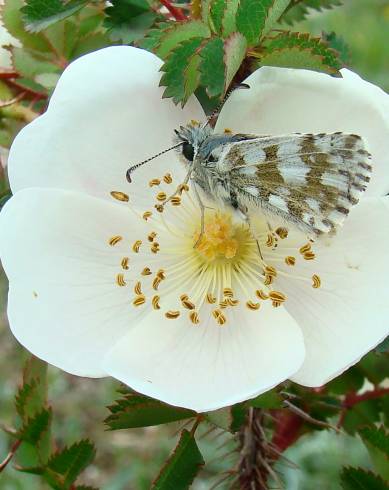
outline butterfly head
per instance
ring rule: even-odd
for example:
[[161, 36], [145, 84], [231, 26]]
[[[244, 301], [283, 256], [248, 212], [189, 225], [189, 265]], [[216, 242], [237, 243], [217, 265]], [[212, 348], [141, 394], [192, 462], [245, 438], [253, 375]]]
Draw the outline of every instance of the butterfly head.
[[175, 140], [176, 144], [182, 143], [177, 150], [181, 155], [185, 163], [189, 165], [193, 162], [201, 145], [209, 136], [212, 132], [212, 130], [209, 126], [203, 125], [193, 120], [188, 125], [179, 127], [179, 130], [175, 130], [176, 137]]

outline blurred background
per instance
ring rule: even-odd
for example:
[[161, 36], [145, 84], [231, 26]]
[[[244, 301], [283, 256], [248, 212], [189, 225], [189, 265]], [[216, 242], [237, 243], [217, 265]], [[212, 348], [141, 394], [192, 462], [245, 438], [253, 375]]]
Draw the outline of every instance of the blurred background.
[[[104, 490], [146, 490], [175, 444], [177, 427], [174, 423], [168, 427], [107, 432], [102, 422], [109, 412], [103, 407], [113, 402], [118, 384], [111, 379], [97, 380], [80, 379], [68, 375], [54, 368], [50, 368], [50, 397], [54, 411], [54, 430], [60, 445], [72, 442], [83, 437], [89, 437], [97, 444], [97, 457], [94, 464], [84, 474], [84, 482]], [[329, 33], [333, 31], [342, 36], [350, 51], [349, 66], [363, 77], [389, 91], [389, 0], [345, 0], [344, 5], [332, 11], [312, 15], [293, 29], [319, 34], [323, 31]], [[358, 440], [322, 431], [301, 438], [295, 446], [284, 454], [294, 463], [295, 467], [283, 465], [278, 468], [284, 476], [287, 490], [340, 490], [337, 479], [340, 467], [346, 464], [367, 467], [369, 461], [366, 449]], [[1, 274], [0, 283], [0, 423], [4, 426], [11, 425], [14, 417], [13, 403], [15, 392], [21, 379], [21, 371], [26, 354], [14, 339], [8, 328], [5, 309], [7, 285], [6, 278]], [[214, 432], [200, 440], [201, 449], [208, 464], [194, 486], [195, 490], [210, 490], [217, 474], [233, 466], [235, 455], [223, 456], [230, 452], [229, 444], [221, 433]], [[15, 472], [10, 465], [0, 479], [0, 490], [38, 490], [45, 488], [36, 477]], [[9, 448], [9, 437], [0, 431], [0, 461], [6, 456]], [[2, 136], [4, 125], [10, 123], [4, 119], [4, 109], [0, 109], [0, 144], [6, 147], [7, 143]], [[0, 192], [4, 181], [4, 176], [0, 174]], [[1, 43], [9, 42], [1, 37]], [[219, 489], [228, 488], [220, 484]]]

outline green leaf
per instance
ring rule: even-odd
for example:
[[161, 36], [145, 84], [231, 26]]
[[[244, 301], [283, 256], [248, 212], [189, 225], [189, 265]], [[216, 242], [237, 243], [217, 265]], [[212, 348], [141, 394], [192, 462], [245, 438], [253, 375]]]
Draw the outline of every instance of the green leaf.
[[363, 428], [359, 432], [361, 437], [368, 450], [375, 469], [383, 479], [389, 480], [389, 435], [384, 427], [377, 428], [376, 426]]
[[165, 98], [171, 97], [176, 105], [180, 102], [184, 105], [186, 97], [188, 96], [188, 82], [185, 77], [192, 72], [187, 72], [186, 69], [193, 56], [198, 56], [198, 51], [203, 41], [203, 38], [194, 38], [183, 42], [171, 53], [165, 64], [161, 67], [161, 71], [165, 72], [161, 78], [160, 85], [166, 87], [163, 96]]
[[342, 0], [292, 0], [289, 6], [283, 15], [280, 20], [286, 23], [291, 24], [298, 22], [304, 19], [309, 14], [309, 10], [315, 10], [321, 12], [327, 9], [331, 9], [336, 7], [342, 5]]
[[247, 411], [246, 405], [243, 403], [232, 406], [224, 408], [206, 413], [206, 418], [209, 422], [226, 431], [234, 433], [240, 429], [245, 419]]
[[296, 68], [305, 68], [313, 70], [320, 71], [340, 76], [339, 70], [341, 65], [335, 51], [328, 47], [328, 45], [319, 38], [310, 37], [310, 35], [305, 33], [298, 33], [285, 31], [273, 38], [270, 38], [265, 44], [265, 51], [259, 55], [259, 66], [274, 66]]
[[389, 486], [378, 476], [372, 473], [367, 471], [360, 468], [355, 468], [349, 467], [343, 469], [340, 477], [343, 490], [388, 490]]
[[59, 21], [63, 20], [79, 11], [90, 1], [88, 0], [72, 0], [65, 2], [61, 0], [27, 0], [26, 5], [21, 10], [27, 30], [31, 32], [38, 32]]
[[32, 417], [27, 419], [23, 425], [23, 426], [18, 432], [17, 437], [22, 440], [29, 443], [34, 445], [39, 443], [42, 437], [47, 431], [50, 425], [52, 416], [52, 412], [50, 408], [48, 409], [43, 409]]
[[198, 472], [204, 464], [203, 458], [197, 446], [194, 436], [187, 431], [183, 430], [177, 446], [174, 451], [165, 464], [157, 478], [152, 485], [151, 490], [185, 490], [189, 488]]
[[253, 399], [248, 402], [250, 406], [257, 408], [268, 409], [277, 409], [283, 407], [283, 399], [281, 395], [275, 391], [271, 390]]
[[104, 10], [107, 16], [104, 22], [104, 26], [109, 30], [112, 40], [121, 40], [126, 43], [131, 43], [139, 40], [144, 37], [146, 32], [153, 24], [158, 16], [150, 9], [149, 3], [145, 0], [112, 0], [111, 5]]
[[228, 92], [227, 91], [235, 75], [239, 69], [246, 56], [247, 42], [245, 37], [241, 33], [235, 32], [226, 39], [224, 43], [224, 52], [225, 74], [225, 79], [224, 92]]
[[165, 60], [173, 50], [179, 49], [179, 45], [188, 40], [195, 39], [206, 38], [210, 36], [210, 30], [208, 26], [201, 21], [194, 21], [188, 22], [175, 23], [164, 31], [159, 41], [159, 44], [155, 50], [156, 55]]
[[241, 0], [237, 11], [236, 20], [236, 24], [238, 31], [242, 33], [246, 38], [249, 45], [255, 45], [259, 43], [260, 39], [264, 37], [272, 28], [289, 4], [291, 0]]
[[87, 440], [82, 440], [68, 447], [50, 457], [47, 464], [47, 469], [62, 476], [64, 487], [67, 488], [76, 480], [79, 475], [93, 460], [96, 452], [93, 444]]
[[189, 418], [196, 416], [196, 412], [187, 409], [171, 406], [157, 400], [141, 395], [135, 394], [116, 401], [115, 405], [110, 406], [111, 415], [104, 421], [112, 430], [140, 427], [144, 427], [158, 425]]
[[225, 67], [223, 59], [224, 57], [224, 44], [222, 38], [213, 38], [204, 45], [200, 51], [201, 63], [199, 69], [201, 73], [201, 84], [206, 87], [206, 91], [209, 97], [223, 95], [225, 84]]
[[21, 9], [24, 4], [24, 0], [6, 0], [2, 9], [2, 18], [4, 25], [8, 32], [21, 41], [24, 46], [33, 49], [45, 52], [50, 52], [51, 47], [47, 39], [41, 34], [33, 34], [26, 31], [23, 23]]

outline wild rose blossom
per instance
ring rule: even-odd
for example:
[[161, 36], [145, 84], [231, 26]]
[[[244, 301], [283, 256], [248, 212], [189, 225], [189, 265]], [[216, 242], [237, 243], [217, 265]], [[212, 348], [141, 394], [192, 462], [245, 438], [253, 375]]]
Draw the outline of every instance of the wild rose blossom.
[[273, 221], [270, 229], [259, 210], [255, 227], [265, 263], [260, 262], [254, 238], [245, 224], [229, 211], [208, 202], [205, 233], [198, 247], [194, 248], [200, 232], [200, 214], [191, 187], [182, 186], [179, 196], [159, 214], [158, 205], [182, 183], [186, 172], [173, 150], [135, 171], [130, 185], [125, 178], [127, 168], [170, 146], [175, 129], [191, 120], [203, 121], [206, 115], [194, 97], [183, 110], [161, 98], [162, 90], [158, 86], [162, 61], [146, 51], [124, 46], [103, 49], [78, 59], [67, 68], [58, 83], [46, 113], [27, 126], [14, 141], [9, 160], [9, 175], [14, 196], [0, 213], [0, 254], [10, 282], [8, 309], [9, 323], [16, 338], [35, 355], [73, 374], [92, 377], [114, 376], [134, 389], [174, 405], [205, 411], [227, 406], [258, 395], [288, 378], [305, 386], [320, 386], [344, 371], [387, 336], [389, 327], [388, 277], [389, 207], [389, 96], [347, 69], [342, 71], [343, 80], [305, 70], [261, 68], [244, 81], [252, 88], [235, 92], [225, 104], [215, 129], [271, 135], [299, 132], [351, 132], [363, 136], [372, 155], [373, 178], [363, 199], [355, 206], [336, 237], [309, 242], [303, 234]]

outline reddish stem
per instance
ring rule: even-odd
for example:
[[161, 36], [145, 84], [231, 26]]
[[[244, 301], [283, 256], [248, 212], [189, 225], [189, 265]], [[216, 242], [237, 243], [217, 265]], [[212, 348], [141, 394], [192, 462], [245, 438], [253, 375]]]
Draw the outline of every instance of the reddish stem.
[[181, 10], [177, 8], [172, 5], [171, 4], [169, 0], [160, 0], [160, 3], [166, 7], [170, 13], [176, 20], [181, 21], [186, 20], [186, 16], [185, 15]]
[[16, 440], [18, 441], [15, 441], [10, 450], [10, 451], [7, 456], [0, 464], [0, 473], [3, 471], [12, 459], [20, 445], [22, 441], [20, 440]]

